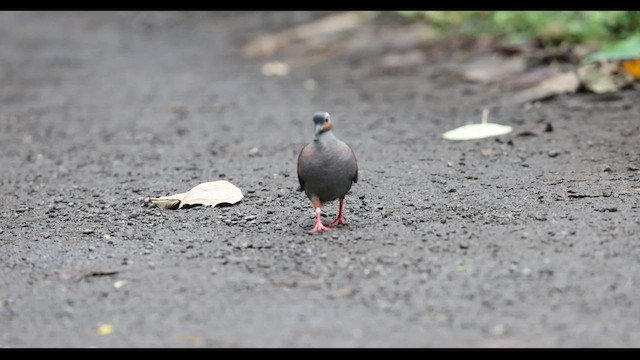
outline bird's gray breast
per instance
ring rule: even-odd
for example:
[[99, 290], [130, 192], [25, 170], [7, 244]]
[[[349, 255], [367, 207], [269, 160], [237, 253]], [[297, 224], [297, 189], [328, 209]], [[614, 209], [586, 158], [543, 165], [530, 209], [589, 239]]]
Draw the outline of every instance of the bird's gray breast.
[[302, 158], [300, 172], [304, 181], [304, 186], [305, 192], [310, 199], [316, 195], [323, 202], [334, 200], [344, 196], [350, 189], [352, 184], [352, 180], [356, 172], [356, 161], [350, 148], [344, 143], [336, 139], [332, 139], [324, 142], [320, 141], [312, 143], [305, 151]]

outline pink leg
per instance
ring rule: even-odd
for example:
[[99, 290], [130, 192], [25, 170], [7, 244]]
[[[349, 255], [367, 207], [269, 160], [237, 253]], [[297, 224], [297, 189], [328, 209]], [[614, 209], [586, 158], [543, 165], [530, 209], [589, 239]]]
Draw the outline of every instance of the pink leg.
[[316, 223], [314, 227], [311, 231], [313, 233], [314, 233], [319, 230], [321, 230], [325, 231], [330, 229], [326, 227], [322, 224], [321, 219], [321, 208], [317, 207], [315, 211], [316, 211]]
[[327, 225], [331, 227], [334, 226], [341, 224], [345, 224], [346, 226], [346, 222], [343, 216], [343, 209], [344, 197], [342, 197], [341, 199], [340, 197], [339, 212], [338, 218], [337, 218], [332, 222], [329, 224]]

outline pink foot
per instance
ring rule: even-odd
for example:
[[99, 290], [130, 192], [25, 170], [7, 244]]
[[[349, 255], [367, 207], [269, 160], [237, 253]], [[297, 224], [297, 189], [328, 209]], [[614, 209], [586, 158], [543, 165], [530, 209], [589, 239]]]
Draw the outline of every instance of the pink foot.
[[344, 219], [343, 215], [343, 211], [344, 197], [342, 197], [341, 199], [340, 197], [339, 212], [338, 217], [332, 222], [329, 224], [327, 225], [331, 227], [339, 225], [346, 225], [346, 221]]
[[317, 222], [313, 229], [310, 231], [313, 233], [317, 232], [319, 230], [325, 231], [330, 230], [329, 228], [324, 226], [321, 222]]
[[347, 224], [343, 217], [341, 217], [341, 216], [337, 218], [329, 224], [327, 225], [330, 227], [336, 226], [339, 225], [345, 225]]

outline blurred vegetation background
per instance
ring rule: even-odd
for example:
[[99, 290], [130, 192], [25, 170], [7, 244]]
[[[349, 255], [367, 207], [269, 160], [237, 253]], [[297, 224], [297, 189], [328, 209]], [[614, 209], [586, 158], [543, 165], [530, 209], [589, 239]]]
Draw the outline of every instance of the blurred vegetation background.
[[[591, 44], [601, 49], [604, 53], [595, 54], [589, 60], [635, 58], [640, 57], [640, 11], [399, 11], [401, 15], [416, 21], [423, 21], [429, 24], [435, 37], [455, 34], [477, 36], [504, 37], [505, 44], [513, 44], [525, 41], [535, 40], [542, 48], [570, 47], [581, 44]], [[621, 42], [625, 51], [622, 55], [619, 50]]]

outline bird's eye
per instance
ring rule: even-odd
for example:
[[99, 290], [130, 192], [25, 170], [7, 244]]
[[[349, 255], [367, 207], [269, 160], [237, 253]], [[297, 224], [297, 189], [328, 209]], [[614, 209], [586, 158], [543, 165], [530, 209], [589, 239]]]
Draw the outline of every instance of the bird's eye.
[[329, 119], [325, 119], [324, 121], [325, 123], [329, 121]]

